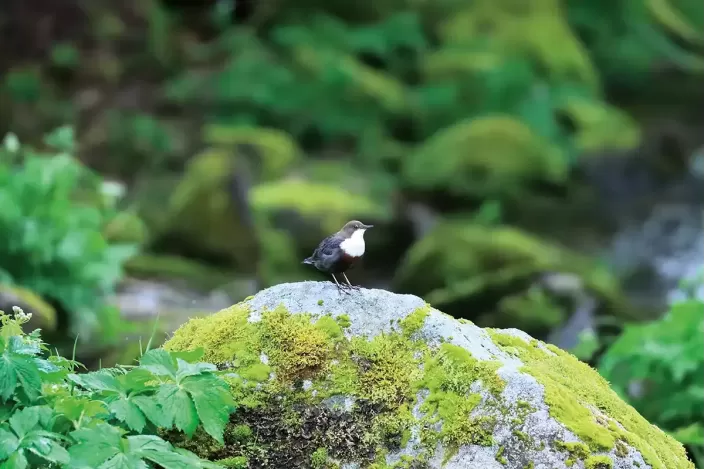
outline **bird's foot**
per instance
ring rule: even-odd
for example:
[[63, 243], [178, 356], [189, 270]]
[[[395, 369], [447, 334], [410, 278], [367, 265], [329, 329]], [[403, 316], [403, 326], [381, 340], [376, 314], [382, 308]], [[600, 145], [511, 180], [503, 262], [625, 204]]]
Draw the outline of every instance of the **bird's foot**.
[[356, 290], [360, 290], [361, 287], [356, 285], [346, 285], [346, 288]]
[[339, 293], [351, 294], [350, 293], [347, 289], [346, 289], [344, 285], [338, 284], [336, 284]]

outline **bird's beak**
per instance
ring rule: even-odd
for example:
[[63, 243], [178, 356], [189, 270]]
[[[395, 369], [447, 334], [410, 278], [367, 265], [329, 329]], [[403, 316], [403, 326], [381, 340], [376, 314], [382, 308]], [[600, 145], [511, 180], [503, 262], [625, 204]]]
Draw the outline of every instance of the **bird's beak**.
[[363, 225], [363, 230], [364, 228], [366, 230], [371, 228], [375, 225]]

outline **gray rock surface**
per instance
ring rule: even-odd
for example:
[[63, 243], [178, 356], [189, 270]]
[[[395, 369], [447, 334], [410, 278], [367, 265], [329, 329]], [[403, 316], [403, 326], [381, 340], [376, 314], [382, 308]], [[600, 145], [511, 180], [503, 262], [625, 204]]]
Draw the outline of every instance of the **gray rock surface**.
[[[470, 445], [462, 446], [457, 453], [444, 463], [444, 449], [439, 445], [428, 466], [421, 467], [456, 469], [467, 468], [490, 469], [558, 469], [567, 467], [568, 452], [556, 448], [555, 442], [579, 442], [579, 438], [549, 415], [549, 408], [544, 401], [543, 386], [532, 377], [519, 371], [523, 363], [496, 345], [486, 331], [466, 321], [460, 321], [433, 308], [419, 333], [429, 345], [437, 345], [443, 342], [463, 347], [479, 360], [498, 360], [503, 364], [497, 373], [508, 383], [502, 394], [502, 399], [513, 404], [521, 400], [531, 404], [532, 412], [525, 416], [519, 430], [540, 444], [527, 444], [517, 436], [517, 429], [509, 423], [518, 416], [512, 412], [501, 411], [487, 403], [487, 394], [478, 381], [475, 385], [484, 398], [473, 413], [495, 416], [499, 422], [492, 434], [494, 443], [490, 446]], [[292, 284], [282, 284], [264, 290], [246, 302], [251, 308], [250, 321], [259, 321], [263, 309], [271, 310], [282, 304], [292, 313], [309, 313], [315, 316], [330, 314], [334, 317], [345, 314], [350, 317], [351, 325], [346, 331], [346, 336], [365, 336], [369, 338], [396, 328], [397, 322], [424, 305], [424, 301], [416, 296], [396, 294], [387, 291], [362, 289], [345, 294], [338, 291], [334, 284], [326, 282], [304, 282]], [[601, 454], [609, 456], [615, 469], [649, 468], [641, 454], [633, 448], [628, 447], [616, 455], [615, 450]], [[413, 458], [417, 453], [419, 434], [415, 430], [406, 448], [386, 455], [387, 464], [394, 464], [405, 456]], [[531, 337], [519, 330], [511, 329], [502, 331], [530, 342]], [[427, 393], [422, 392], [417, 396], [418, 402], [413, 412], [418, 419], [421, 415], [419, 408]], [[580, 469], [587, 467], [584, 461], [578, 459], [570, 467]], [[362, 466], [345, 463], [344, 468], [351, 469]], [[504, 460], [497, 456], [502, 447]], [[675, 467], [685, 467], [681, 461]]]

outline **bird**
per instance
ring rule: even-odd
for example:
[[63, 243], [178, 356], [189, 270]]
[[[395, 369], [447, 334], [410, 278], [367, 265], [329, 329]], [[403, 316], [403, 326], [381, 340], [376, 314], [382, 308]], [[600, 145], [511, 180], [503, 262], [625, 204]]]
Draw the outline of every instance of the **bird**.
[[[340, 292], [345, 288], [359, 289], [359, 287], [351, 284], [345, 273], [350, 268], [364, 255], [365, 251], [364, 235], [367, 229], [373, 228], [373, 225], [367, 225], [357, 220], [350, 220], [339, 231], [323, 239], [310, 257], [303, 260], [302, 264], [312, 265], [320, 271], [331, 275]], [[339, 283], [335, 274], [342, 274], [348, 285]]]

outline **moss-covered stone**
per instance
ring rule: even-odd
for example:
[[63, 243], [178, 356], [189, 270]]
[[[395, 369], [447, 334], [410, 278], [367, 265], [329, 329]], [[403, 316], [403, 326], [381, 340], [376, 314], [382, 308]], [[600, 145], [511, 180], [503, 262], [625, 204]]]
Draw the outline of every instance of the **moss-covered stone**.
[[[592, 457], [605, 455], [618, 439], [630, 448], [623, 461], [642, 460], [635, 448], [646, 458], [655, 458], [652, 467], [691, 468], [682, 447], [654, 427], [646, 426], [623, 404], [611, 402], [608, 410], [619, 412], [618, 417], [600, 407], [600, 419], [587, 419], [582, 406], [588, 395], [605, 393], [594, 371], [576, 368], [539, 341], [514, 343], [515, 336], [495, 331], [485, 331], [436, 311], [417, 298], [364, 289], [342, 297], [330, 283], [307, 282], [271, 287], [247, 301], [204, 318], [194, 318], [177, 330], [164, 347], [169, 350], [203, 349], [205, 359], [216, 363], [224, 372], [239, 406], [227, 428], [222, 446], [200, 431], [190, 440], [176, 431], [165, 434], [169, 440], [213, 461], [245, 458], [252, 468], [336, 468], [352, 462], [365, 469], [416, 468], [462, 468], [481, 458], [492, 458], [513, 469], [544, 465], [550, 467], [599, 460]], [[669, 453], [640, 446], [647, 438], [673, 452]], [[395, 314], [394, 301], [403, 304], [403, 314]], [[543, 388], [525, 374], [536, 375]]]
[[[627, 316], [630, 312], [616, 278], [608, 271], [591, 260], [569, 250], [513, 228], [484, 226], [460, 220], [440, 223], [412, 247], [397, 269], [393, 284], [397, 290], [413, 293], [459, 317], [466, 317], [484, 327], [513, 327], [541, 337], [567, 317], [565, 304], [546, 290], [535, 288], [537, 278], [546, 272], [564, 272], [578, 277], [588, 293], [595, 296], [600, 302], [599, 314]], [[487, 305], [484, 309], [477, 308], [476, 304]]]
[[[469, 417], [481, 395], [470, 391], [471, 384], [479, 383], [498, 399], [505, 383], [496, 374], [499, 363], [476, 360], [466, 349], [447, 343], [432, 348], [415, 338], [429, 312], [429, 307], [420, 308], [400, 321], [398, 332], [382, 333], [369, 340], [363, 337], [346, 338], [343, 331], [350, 321], [349, 317], [322, 316], [317, 318], [304, 314], [292, 315], [282, 308], [266, 311], [258, 322], [248, 322], [249, 310], [241, 304], [204, 318], [195, 318], [183, 325], [165, 345], [168, 350], [204, 349], [204, 359], [236, 372], [237, 376], [229, 378], [236, 398], [245, 409], [235, 416], [230, 441], [240, 441], [244, 422], [262, 437], [262, 422], [286, 429], [288, 437], [293, 437], [291, 425], [297, 428], [306, 425], [312, 413], [327, 421], [344, 418], [347, 433], [360, 443], [355, 448], [336, 449], [331, 428], [321, 427], [316, 449], [306, 445], [311, 461], [319, 457], [323, 448], [333, 457], [354, 457], [370, 458], [374, 448], [403, 447], [409, 442], [413, 425], [423, 427], [421, 441], [431, 450], [438, 441], [455, 450], [465, 444], [491, 445], [494, 420], [487, 417]], [[351, 412], [339, 415], [337, 409], [327, 410], [321, 400], [343, 396], [356, 401]], [[425, 415], [420, 423], [410, 411], [420, 390], [429, 390], [431, 394], [420, 409]], [[238, 452], [239, 445], [226, 442], [226, 448], [196, 449], [199, 454], [212, 458], [233, 451]], [[266, 450], [274, 459], [286, 457], [276, 451], [288, 452], [290, 445], [283, 441], [270, 442]], [[272, 416], [282, 402], [292, 402], [289, 418], [279, 409], [277, 419]], [[255, 453], [239, 454], [266, 465]], [[301, 387], [306, 380], [315, 394], [306, 394]], [[430, 428], [437, 423], [441, 426], [435, 430]]]
[[[520, 358], [524, 364], [522, 371], [531, 375], [544, 386], [545, 394], [544, 398], [549, 407], [550, 415], [576, 434], [584, 443], [561, 443], [562, 447], [568, 450], [572, 458], [584, 459], [588, 455], [587, 451], [610, 451], [620, 441], [626, 442], [641, 452], [646, 462], [656, 469], [672, 469], [693, 467], [687, 461], [683, 446], [648, 422], [618, 396], [596, 371], [570, 354], [554, 346], [538, 341], [531, 343], [510, 334], [493, 331], [491, 335], [496, 343], [506, 351]], [[600, 456], [591, 456], [587, 461], [597, 464], [605, 459]]]
[[349, 220], [353, 218], [367, 219], [384, 217], [388, 214], [384, 207], [370, 198], [362, 194], [355, 193], [347, 189], [328, 184], [291, 179], [263, 183], [253, 188], [250, 194], [250, 199], [253, 209], [258, 213], [270, 216], [286, 211], [293, 211], [303, 217], [309, 217], [320, 221], [322, 230], [328, 233], [337, 231]]

